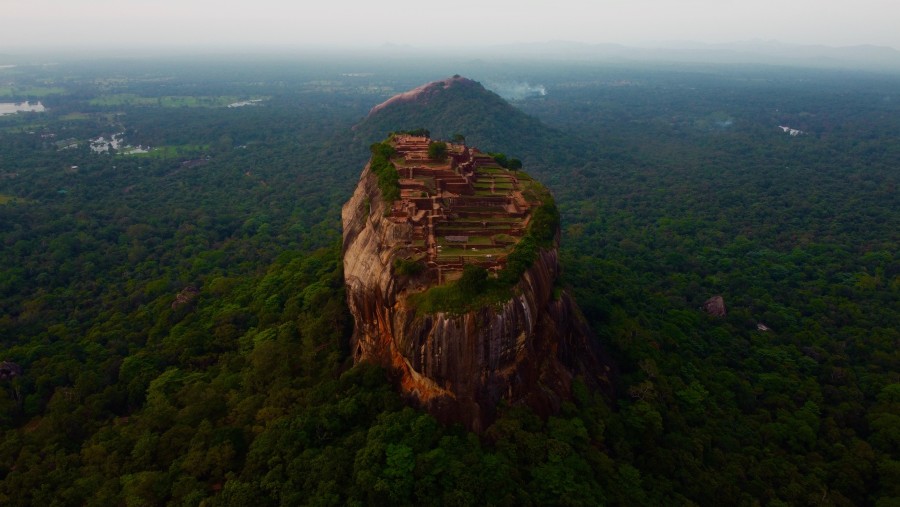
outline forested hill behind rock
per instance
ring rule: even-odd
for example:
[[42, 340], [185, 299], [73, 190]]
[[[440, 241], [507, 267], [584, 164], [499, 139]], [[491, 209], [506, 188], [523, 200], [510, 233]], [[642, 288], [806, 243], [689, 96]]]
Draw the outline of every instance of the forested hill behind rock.
[[538, 176], [549, 166], [557, 165], [579, 151], [580, 141], [519, 110], [495, 93], [484, 88], [479, 82], [456, 75], [446, 79], [432, 82], [394, 96], [371, 109], [366, 118], [354, 127], [357, 139], [369, 143], [380, 141], [390, 132], [412, 128], [426, 128], [434, 139], [449, 139], [458, 134], [464, 136], [466, 143], [479, 146], [489, 146], [498, 151], [517, 154]]

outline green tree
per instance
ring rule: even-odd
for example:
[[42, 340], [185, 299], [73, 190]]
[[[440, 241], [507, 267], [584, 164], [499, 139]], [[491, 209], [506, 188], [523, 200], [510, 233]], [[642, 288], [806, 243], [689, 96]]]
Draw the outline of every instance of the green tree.
[[433, 160], [441, 161], [446, 159], [448, 152], [448, 148], [446, 143], [442, 141], [435, 141], [428, 144], [428, 157]]
[[475, 296], [485, 289], [488, 279], [488, 274], [486, 269], [480, 266], [474, 265], [465, 265], [461, 277], [457, 283], [459, 289], [465, 296]]

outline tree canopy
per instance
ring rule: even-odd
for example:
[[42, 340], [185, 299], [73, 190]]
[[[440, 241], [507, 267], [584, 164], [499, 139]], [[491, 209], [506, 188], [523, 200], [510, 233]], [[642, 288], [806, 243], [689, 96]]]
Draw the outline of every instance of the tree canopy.
[[[517, 102], [521, 115], [496, 97], [480, 109], [464, 103], [484, 93], [462, 89], [404, 125], [431, 125], [442, 104], [453, 114], [442, 135], [466, 131], [468, 143], [514, 152], [552, 192], [521, 242], [521, 265], [561, 227], [562, 275], [601, 343], [617, 364], [614, 399], [591, 391], [575, 378], [570, 399], [546, 421], [521, 408], [505, 406], [483, 438], [439, 423], [400, 400], [384, 370], [352, 363], [340, 254], [340, 211], [371, 152], [355, 124], [389, 92], [426, 79], [442, 63], [428, 62], [367, 77], [340, 74], [361, 62], [228, 60], [79, 62], [3, 68], [3, 101], [41, 100], [48, 110], [0, 117], [0, 361], [18, 368], [0, 380], [0, 505], [268, 505], [293, 504], [666, 505], [670, 504], [893, 505], [900, 497], [898, 417], [900, 398], [898, 196], [900, 84], [893, 76], [784, 68], [593, 66], [569, 64], [505, 66], [501, 72], [543, 82], [547, 97]], [[712, 295], [723, 295], [729, 313], [713, 319], [698, 308]], [[90, 141], [117, 134], [125, 141], [112, 153], [94, 153]], [[477, 289], [484, 278], [473, 270], [466, 280]], [[507, 139], [507, 145], [480, 142], [489, 135]], [[792, 138], [779, 124], [805, 132]]]

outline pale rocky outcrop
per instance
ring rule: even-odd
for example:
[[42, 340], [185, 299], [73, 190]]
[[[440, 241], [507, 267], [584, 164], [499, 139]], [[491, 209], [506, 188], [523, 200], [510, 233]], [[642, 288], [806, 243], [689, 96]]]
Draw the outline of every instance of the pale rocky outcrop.
[[564, 292], [554, 296], [554, 285], [559, 272], [558, 253], [555, 248], [542, 250], [535, 264], [526, 272], [505, 303], [459, 315], [418, 313], [406, 303], [406, 296], [411, 292], [423, 289], [430, 283], [427, 278], [395, 277], [392, 267], [394, 259], [406, 253], [403, 246], [412, 233], [411, 226], [384, 219], [386, 209], [374, 175], [367, 165], [352, 197], [342, 208], [344, 271], [348, 302], [356, 324], [350, 347], [356, 361], [371, 361], [386, 366], [394, 375], [401, 392], [413, 402], [425, 407], [443, 421], [459, 422], [476, 431], [484, 430], [495, 416], [497, 403], [502, 399], [514, 404], [527, 404], [543, 415], [553, 413], [570, 394], [572, 379], [581, 375], [590, 386], [609, 388], [609, 366], [573, 300]]
[[175, 310], [192, 302], [199, 296], [199, 291], [196, 287], [189, 285], [177, 294], [171, 306], [172, 309]]

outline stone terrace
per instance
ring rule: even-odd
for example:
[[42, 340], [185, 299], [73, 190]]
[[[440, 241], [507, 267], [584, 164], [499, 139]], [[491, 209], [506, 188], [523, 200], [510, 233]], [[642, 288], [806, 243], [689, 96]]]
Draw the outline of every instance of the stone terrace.
[[398, 154], [391, 160], [400, 175], [401, 200], [393, 201], [388, 219], [397, 223], [406, 223], [412, 226], [412, 236], [404, 246], [410, 254], [407, 258], [425, 263], [438, 283], [457, 278], [466, 264], [478, 264], [490, 270], [501, 270], [509, 253], [525, 232], [530, 218], [530, 210], [540, 203], [525, 197], [523, 179], [531, 180], [527, 176], [500, 167], [490, 156], [468, 146], [447, 143], [448, 155], [445, 160], [433, 160], [428, 157], [429, 138], [409, 135], [395, 135], [390, 142]]

